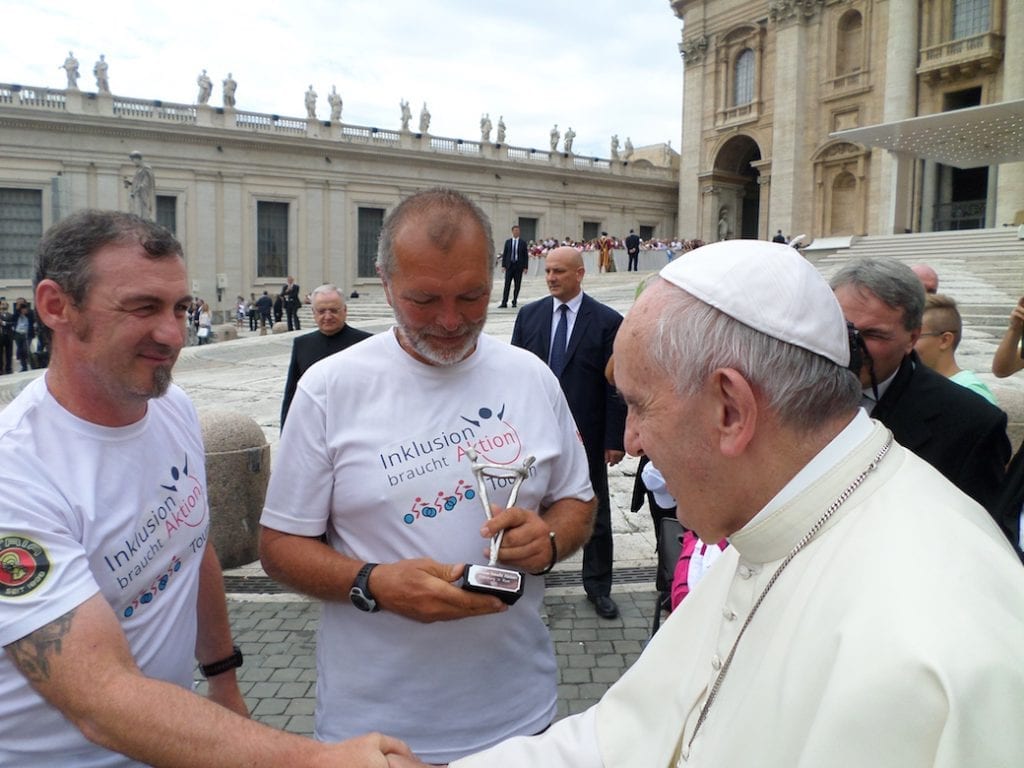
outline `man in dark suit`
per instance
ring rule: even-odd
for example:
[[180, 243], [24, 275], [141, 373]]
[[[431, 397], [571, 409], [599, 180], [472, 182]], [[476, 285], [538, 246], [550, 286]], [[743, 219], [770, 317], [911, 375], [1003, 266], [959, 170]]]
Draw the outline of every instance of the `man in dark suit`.
[[600, 617], [615, 618], [619, 611], [611, 596], [613, 551], [607, 466], [617, 464], [624, 456], [625, 405], [604, 375], [622, 317], [618, 312], [583, 293], [581, 286], [585, 271], [581, 254], [574, 247], [558, 247], [547, 253], [545, 272], [550, 296], [524, 306], [516, 318], [511, 343], [532, 352], [548, 362], [561, 384], [586, 449], [591, 482], [599, 504], [593, 533], [583, 551], [583, 583], [588, 597]]
[[282, 430], [299, 380], [305, 371], [318, 361], [373, 335], [368, 332], [346, 325], [347, 307], [341, 293], [334, 285], [326, 284], [315, 289], [311, 296], [313, 314], [318, 330], [294, 339], [291, 357], [281, 411], [280, 425]]
[[627, 271], [638, 271], [638, 259], [641, 241], [640, 237], [635, 234], [634, 230], [630, 229], [629, 234], [625, 240], [625, 246], [627, 251], [628, 259]]
[[865, 258], [846, 265], [832, 277], [831, 284], [846, 317], [860, 331], [867, 353], [860, 374], [864, 395], [863, 405], [873, 417], [889, 428], [897, 441], [939, 470], [947, 478], [989, 511], [994, 512], [1011, 449], [1006, 433], [1007, 415], [978, 395], [924, 366], [912, 348], [921, 332], [925, 294], [921, 283], [908, 266], [890, 258]]
[[301, 303], [299, 291], [299, 285], [295, 282], [293, 277], [288, 276], [285, 284], [282, 289], [281, 297], [283, 308], [287, 318], [288, 330], [301, 330], [298, 313]]
[[504, 285], [502, 299], [499, 308], [507, 308], [510, 289], [514, 282], [514, 289], [512, 297], [512, 306], [516, 307], [522, 280], [522, 275], [528, 264], [528, 250], [527, 245], [520, 237], [520, 229], [518, 225], [513, 225], [511, 229], [512, 237], [506, 240], [502, 251], [501, 262], [504, 273]]

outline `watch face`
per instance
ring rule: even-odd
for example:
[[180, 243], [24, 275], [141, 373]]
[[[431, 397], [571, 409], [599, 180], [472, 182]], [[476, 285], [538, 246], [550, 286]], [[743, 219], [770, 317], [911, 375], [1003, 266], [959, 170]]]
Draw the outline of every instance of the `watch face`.
[[352, 603], [360, 610], [368, 612], [373, 612], [377, 608], [375, 600], [366, 597], [361, 588], [357, 587], [353, 587], [350, 592], [350, 598]]

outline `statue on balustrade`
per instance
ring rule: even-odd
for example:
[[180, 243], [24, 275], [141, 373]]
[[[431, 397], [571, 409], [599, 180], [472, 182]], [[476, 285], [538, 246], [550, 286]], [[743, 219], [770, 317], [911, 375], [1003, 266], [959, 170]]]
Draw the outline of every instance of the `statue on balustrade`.
[[343, 103], [342, 97], [336, 92], [336, 86], [332, 85], [331, 93], [327, 97], [330, 108], [330, 120], [334, 123], [339, 123], [341, 118]]
[[79, 62], [74, 56], [72, 51], [68, 51], [68, 56], [65, 60], [62, 66], [66, 73], [67, 77], [67, 89], [78, 89], [77, 83], [79, 76]]
[[207, 105], [212, 92], [212, 80], [207, 74], [207, 70], [203, 69], [197, 80], [199, 88], [197, 99], [198, 104]]
[[131, 179], [124, 179], [125, 186], [130, 192], [130, 211], [147, 220], [155, 220], [155, 178], [151, 167], [144, 163], [141, 152], [133, 151], [128, 155], [136, 167], [134, 175]]
[[316, 119], [316, 107], [317, 95], [311, 83], [305, 94], [305, 106], [307, 113], [307, 117], [310, 119]]
[[611, 138], [610, 154], [612, 160], [619, 160], [619, 139], [617, 135], [613, 135]]
[[503, 120], [503, 116], [499, 116], [499, 121], [497, 127], [497, 133], [496, 140], [498, 144], [504, 144], [506, 137], [506, 126]]
[[420, 133], [427, 133], [430, 125], [431, 115], [428, 109], [426, 102], [424, 102], [420, 115], [419, 126]]
[[572, 128], [568, 127], [564, 137], [564, 151], [567, 153], [572, 153], [573, 142], [576, 135]]
[[401, 124], [402, 122], [401, 131], [409, 131], [409, 124], [411, 120], [411, 111], [408, 102], [403, 99], [400, 101], [401, 115]]
[[110, 93], [108, 77], [108, 65], [105, 59], [105, 55], [101, 54], [93, 69], [96, 80], [98, 93]]
[[223, 106], [227, 108], [233, 108], [235, 105], [235, 95], [237, 84], [233, 78], [231, 73], [229, 72], [226, 79], [222, 80], [223, 92]]
[[552, 152], [557, 151], [557, 147], [560, 137], [560, 132], [556, 123], [550, 131], [550, 148]]
[[634, 151], [634, 147], [631, 141], [631, 137], [627, 137], [625, 141], [623, 159], [627, 161], [631, 159], [633, 155]]
[[490, 143], [490, 136], [493, 126], [488, 113], [482, 116], [480, 123], [481, 135], [481, 141], [484, 143]]

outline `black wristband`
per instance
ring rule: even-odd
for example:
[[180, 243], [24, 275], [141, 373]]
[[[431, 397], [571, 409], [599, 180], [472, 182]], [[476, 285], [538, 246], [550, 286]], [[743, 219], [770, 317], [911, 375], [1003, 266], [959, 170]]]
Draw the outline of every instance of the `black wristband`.
[[549, 538], [551, 549], [551, 558], [549, 564], [542, 570], [533, 575], [544, 575], [550, 572], [558, 561], [558, 553], [556, 541], [556, 535], [553, 530], [549, 532]]
[[243, 656], [238, 646], [233, 646], [233, 651], [232, 655], [224, 659], [208, 664], [199, 664], [199, 670], [206, 679], [223, 673], [227, 671], [241, 667], [243, 663]]

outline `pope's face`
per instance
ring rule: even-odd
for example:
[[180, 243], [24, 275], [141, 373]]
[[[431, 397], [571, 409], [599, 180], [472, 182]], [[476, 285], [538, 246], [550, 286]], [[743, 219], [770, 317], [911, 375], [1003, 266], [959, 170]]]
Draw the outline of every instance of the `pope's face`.
[[485, 322], [492, 283], [488, 267], [491, 245], [476, 222], [468, 219], [460, 223], [455, 234], [443, 249], [428, 236], [428, 226], [421, 217], [411, 216], [397, 232], [393, 242], [395, 273], [384, 281], [386, 295], [394, 311], [401, 345], [413, 357], [426, 364], [446, 366], [460, 362], [472, 354]]
[[669, 491], [679, 502], [677, 514], [684, 525], [694, 530], [706, 541], [717, 541], [739, 528], [742, 523], [736, 523], [717, 506], [721, 495], [715, 485], [717, 448], [713, 440], [712, 421], [716, 409], [707, 387], [688, 397], [678, 394], [669, 375], [650, 358], [652, 328], [658, 313], [660, 293], [677, 289], [656, 284], [644, 292], [626, 317], [617, 335], [614, 348], [615, 382], [628, 407], [625, 435], [625, 448], [631, 455], [646, 455], [665, 478]]

